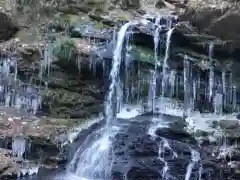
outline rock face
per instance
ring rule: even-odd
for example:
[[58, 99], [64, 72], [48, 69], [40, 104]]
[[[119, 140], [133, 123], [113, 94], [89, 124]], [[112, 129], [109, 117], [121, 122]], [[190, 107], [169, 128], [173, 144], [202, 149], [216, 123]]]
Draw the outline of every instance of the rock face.
[[144, 134], [146, 130], [146, 124], [138, 124], [134, 123], [126, 130], [117, 134], [116, 135], [113, 140], [113, 158], [112, 177], [116, 179], [123, 179], [125, 178], [133, 180], [138, 179], [147, 179], [152, 180], [161, 178], [161, 170], [164, 165], [158, 158], [158, 146], [156, 142], [152, 139], [150, 135]]
[[[112, 178], [122, 180], [127, 178], [133, 180], [144, 179], [148, 179], [152, 180], [161, 179], [164, 177], [170, 179], [185, 179], [187, 175], [187, 170], [191, 165], [192, 167], [191, 173], [189, 179], [199, 179], [199, 174], [201, 171], [201, 178], [206, 179], [213, 180], [221, 178], [234, 180], [239, 178], [238, 172], [239, 168], [239, 152], [238, 148], [231, 147], [227, 148], [223, 148], [219, 146], [208, 144], [203, 144], [200, 148], [198, 145], [190, 144], [185, 140], [188, 139], [196, 144], [196, 140], [192, 136], [183, 130], [185, 129], [179, 130], [168, 128], [158, 128], [156, 132], [156, 136], [151, 136], [147, 134], [149, 125], [148, 116], [137, 116], [135, 122], [130, 123], [129, 126], [124, 127], [119, 133], [117, 133], [113, 139], [112, 156], [113, 163], [112, 166]], [[199, 152], [200, 159], [196, 160], [197, 157], [193, 150]]]
[[226, 43], [230, 43], [231, 45], [232, 51], [238, 48], [240, 41], [240, 35], [239, 37], [240, 27], [236, 24], [239, 20], [240, 16], [239, 7], [239, 3], [229, 1], [225, 0], [215, 1], [207, 1], [189, 0], [186, 5], [187, 7], [180, 17], [180, 19], [184, 21], [188, 21], [201, 32], [207, 34], [214, 36], [221, 39]]
[[14, 20], [13, 19], [10, 15], [1, 10], [0, 11], [0, 19], [1, 23], [0, 32], [0, 41], [5, 41], [12, 37], [19, 29], [19, 26], [18, 26], [16, 21]]

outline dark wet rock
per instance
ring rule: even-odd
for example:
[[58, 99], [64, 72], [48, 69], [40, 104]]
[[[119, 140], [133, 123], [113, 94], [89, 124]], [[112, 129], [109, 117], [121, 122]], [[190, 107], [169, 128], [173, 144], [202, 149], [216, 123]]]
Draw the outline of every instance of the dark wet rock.
[[239, 121], [240, 120], [240, 113], [236, 115], [236, 117]]
[[224, 41], [216, 37], [203, 32], [199, 31], [189, 23], [187, 22], [182, 22], [178, 24], [177, 24], [175, 28], [175, 30], [173, 34], [174, 44], [179, 47], [184, 48], [184, 47], [189, 49], [189, 50], [208, 55], [208, 48], [211, 41], [214, 45], [214, 51], [215, 57], [219, 58], [220, 59], [229, 58], [228, 56], [233, 54], [236, 50], [237, 49], [234, 49], [232, 41]]
[[1, 26], [0, 29], [0, 39], [1, 41], [5, 41], [11, 38], [19, 29], [19, 27], [16, 21], [12, 18], [10, 14], [8, 14], [1, 10], [0, 13]]
[[199, 129], [198, 128], [194, 134], [196, 137], [204, 137], [208, 136], [209, 133], [203, 130]]
[[240, 128], [240, 125], [238, 120], [222, 120], [218, 122], [218, 123], [220, 127], [220, 128], [225, 129], [233, 129]]
[[189, 143], [194, 144], [196, 144], [197, 141], [195, 139], [192, 135], [182, 130], [177, 129], [165, 128], [158, 128], [155, 133], [157, 133], [155, 134], [161, 137], [164, 137], [168, 139], [176, 140]]
[[126, 9], [124, 10], [129, 9], [138, 9], [140, 6], [140, 0], [119, 0], [121, 1], [121, 5], [122, 9]]
[[122, 132], [117, 133], [113, 139], [112, 138], [113, 144], [113, 158], [112, 177], [116, 179], [123, 179], [125, 175], [129, 179], [135, 180], [140, 178], [147, 179], [157, 179], [161, 177], [161, 170], [164, 164], [158, 159], [158, 147], [157, 143], [153, 140], [151, 136], [146, 134], [146, 126], [139, 121], [140, 123], [135, 122], [130, 124], [129, 128], [128, 128]]
[[227, 179], [231, 177], [231, 171], [227, 164], [218, 160], [212, 159], [207, 159], [203, 161], [202, 162], [203, 171], [202, 174], [202, 178], [206, 178], [212, 180], [219, 178], [222, 178]]
[[158, 0], [155, 5], [156, 8], [164, 8], [166, 6], [163, 0]]

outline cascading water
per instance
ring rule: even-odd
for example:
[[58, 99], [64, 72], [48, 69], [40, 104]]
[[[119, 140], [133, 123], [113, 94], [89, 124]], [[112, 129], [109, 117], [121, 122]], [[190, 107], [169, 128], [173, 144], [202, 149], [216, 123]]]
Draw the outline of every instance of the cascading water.
[[110, 81], [109, 91], [107, 95], [107, 100], [105, 104], [105, 115], [106, 123], [105, 127], [95, 134], [94, 140], [90, 143], [87, 139], [84, 144], [79, 147], [72, 160], [68, 169], [69, 172], [73, 172], [75, 174], [79, 177], [85, 179], [110, 179], [111, 162], [109, 159], [109, 149], [110, 143], [109, 138], [117, 132], [119, 128], [112, 125], [112, 123], [116, 117], [117, 110], [116, 104], [118, 104], [118, 98], [116, 98], [119, 86], [119, 80], [120, 66], [122, 61], [122, 57], [123, 47], [125, 39], [125, 35], [128, 29], [132, 25], [131, 21], [122, 26], [118, 34], [117, 42], [114, 53], [113, 57], [112, 68], [110, 74], [111, 83]]
[[151, 77], [149, 83], [148, 103], [148, 107], [151, 107], [152, 111], [153, 113], [155, 109], [155, 107], [156, 91], [157, 71], [157, 67], [159, 63], [158, 56], [158, 51], [160, 38], [159, 35], [161, 30], [161, 26], [158, 25], [160, 25], [161, 17], [158, 17], [157, 19], [156, 17], [155, 24], [160, 27], [157, 27], [154, 33], [154, 69], [155, 70], [151, 71]]
[[[157, 71], [158, 57], [158, 49], [159, 39], [159, 35], [161, 28], [156, 28], [154, 36], [154, 60], [155, 64], [154, 69], [151, 73], [151, 79], [149, 85], [149, 94], [148, 99], [149, 107], [152, 107], [152, 111], [154, 112], [155, 106], [156, 90], [156, 78], [157, 80], [156, 75]], [[157, 18], [156, 21], [156, 23], [159, 23], [160, 22], [160, 18]]]
[[118, 80], [121, 62], [122, 58], [123, 44], [125, 39], [125, 35], [127, 31], [127, 30], [132, 24], [133, 23], [129, 22], [124, 25], [121, 28], [118, 34], [117, 42], [116, 47], [114, 51], [113, 57], [112, 68], [110, 74], [111, 82], [109, 87], [109, 91], [107, 96], [107, 100], [105, 104], [105, 111], [107, 126], [108, 127], [112, 119], [114, 119], [113, 102], [114, 93], [116, 89], [118, 84], [117, 85]]

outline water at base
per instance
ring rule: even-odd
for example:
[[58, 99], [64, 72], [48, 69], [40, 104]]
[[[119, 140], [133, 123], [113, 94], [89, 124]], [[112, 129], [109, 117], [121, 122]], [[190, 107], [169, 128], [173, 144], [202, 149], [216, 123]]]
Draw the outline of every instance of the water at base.
[[[79, 147], [72, 160], [69, 167], [68, 172], [72, 172], [80, 178], [78, 179], [89, 179], [93, 180], [102, 179], [109, 179], [110, 177], [111, 164], [108, 158], [109, 158], [109, 151], [108, 151], [110, 144], [109, 138], [113, 137], [118, 131], [119, 130], [117, 126], [113, 126], [112, 128], [107, 131], [109, 132], [103, 132], [106, 130], [103, 128], [99, 130], [100, 131], [95, 132], [89, 136], [88, 137], [86, 141]], [[103, 135], [101, 134], [104, 133]]]

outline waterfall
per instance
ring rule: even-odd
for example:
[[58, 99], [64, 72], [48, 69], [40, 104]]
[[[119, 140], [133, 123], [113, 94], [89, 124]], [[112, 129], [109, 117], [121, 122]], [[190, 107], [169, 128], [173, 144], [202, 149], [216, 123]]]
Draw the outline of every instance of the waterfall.
[[78, 147], [77, 151], [72, 159], [68, 168], [68, 172], [76, 174], [80, 179], [110, 179], [111, 163], [109, 159], [110, 152], [109, 151], [109, 146], [111, 145], [110, 138], [116, 134], [119, 129], [119, 127], [113, 125], [115, 118], [116, 118], [117, 108], [119, 108], [119, 101], [122, 99], [115, 96], [121, 96], [122, 92], [121, 90], [120, 75], [120, 66], [122, 62], [122, 56], [125, 38], [128, 28], [133, 24], [130, 22], [123, 25], [120, 30], [117, 37], [117, 43], [115, 48], [113, 57], [112, 68], [110, 72], [110, 80], [111, 80], [107, 97], [105, 104], [105, 115], [106, 123], [105, 127], [97, 131], [90, 135], [88, 137], [82, 145]]
[[162, 96], [164, 96], [165, 92], [165, 86], [167, 79], [168, 75], [167, 73], [168, 65], [167, 61], [169, 57], [170, 50], [171, 36], [173, 32], [174, 28], [170, 29], [169, 29], [167, 33], [166, 43], [165, 48], [166, 46], [165, 54], [163, 62], [162, 71]]
[[106, 126], [108, 127], [110, 123], [114, 118], [113, 103], [114, 92], [117, 87], [117, 80], [119, 76], [119, 72], [122, 58], [123, 44], [125, 39], [125, 35], [127, 31], [127, 30], [132, 24], [130, 21], [122, 26], [118, 34], [117, 43], [114, 52], [113, 57], [112, 68], [110, 72], [110, 77], [111, 81], [108, 94], [107, 96], [107, 100], [105, 104], [105, 112], [107, 125]]
[[[151, 78], [149, 85], [149, 89], [148, 106], [151, 107], [152, 107], [152, 112], [154, 112], [155, 108], [156, 89], [156, 81], [157, 77], [156, 79], [158, 60], [158, 49], [159, 39], [159, 35], [161, 28], [156, 28], [154, 35], [154, 60], [155, 64], [154, 69], [151, 73]], [[161, 18], [157, 18], [156, 20], [156, 24], [157, 22], [159, 25], [160, 19]]]

